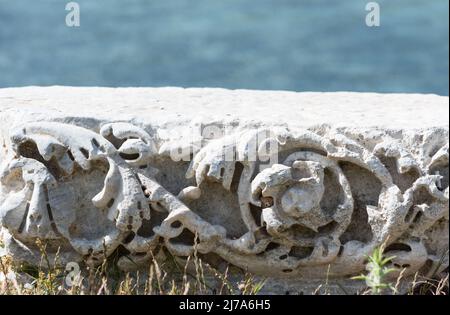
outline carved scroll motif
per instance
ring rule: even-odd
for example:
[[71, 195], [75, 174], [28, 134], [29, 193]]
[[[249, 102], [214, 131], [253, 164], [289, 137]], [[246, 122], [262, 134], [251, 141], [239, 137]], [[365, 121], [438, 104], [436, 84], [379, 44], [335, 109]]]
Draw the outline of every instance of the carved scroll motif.
[[[330, 265], [331, 276], [342, 276], [358, 273], [363, 270], [366, 257], [376, 246], [385, 243], [395, 257], [393, 267], [411, 274], [420, 270], [425, 273], [440, 271], [448, 267], [448, 142], [432, 141], [423, 145], [422, 151], [410, 152], [401, 141], [386, 136], [370, 146], [337, 132], [328, 131], [321, 134], [306, 130], [279, 130], [263, 138], [255, 159], [249, 159], [252, 139], [265, 133], [246, 131], [210, 141], [194, 155], [185, 175], [195, 183], [181, 187], [175, 195], [157, 181], [158, 165], [169, 157], [164, 150], [167, 144], [158, 143], [142, 128], [126, 123], [111, 123], [102, 126], [98, 133], [78, 126], [53, 122], [27, 124], [11, 133], [11, 148], [14, 153], [3, 165], [0, 175], [0, 218], [4, 231], [7, 250], [13, 257], [31, 262], [39, 262], [39, 251], [35, 244], [37, 239], [46, 240], [52, 254], [58, 253], [63, 261], [87, 261], [94, 264], [121, 248], [128, 252], [122, 264], [129, 260], [138, 265], [146, 264], [161, 247], [180, 258], [191, 255], [195, 249], [201, 254], [216, 254], [225, 262], [258, 274], [280, 276], [321, 277]], [[196, 206], [213, 186], [220, 185], [224, 191], [223, 200], [227, 207], [239, 209], [237, 216], [209, 222]], [[271, 142], [278, 145], [277, 162], [261, 167], [265, 159], [263, 147]], [[232, 235], [225, 221], [241, 222], [244, 231], [238, 235]], [[196, 243], [185, 234], [194, 235]], [[447, 240], [441, 241], [446, 230]]]

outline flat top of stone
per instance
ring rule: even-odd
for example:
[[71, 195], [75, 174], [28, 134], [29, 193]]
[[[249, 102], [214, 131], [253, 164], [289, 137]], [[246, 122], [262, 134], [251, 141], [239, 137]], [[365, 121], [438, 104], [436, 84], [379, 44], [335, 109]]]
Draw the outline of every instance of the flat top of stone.
[[213, 88], [178, 88], [174, 87], [156, 88], [110, 88], [88, 87], [56, 87], [29, 87], [0, 89], [0, 111], [18, 116], [13, 120], [26, 121], [32, 119], [40, 120], [73, 117], [86, 117], [112, 121], [130, 120], [141, 121], [159, 126], [166, 123], [182, 122], [198, 120], [204, 122], [235, 120], [264, 123], [293, 125], [306, 128], [327, 123], [334, 127], [371, 127], [395, 129], [419, 129], [431, 127], [449, 127], [449, 97], [427, 94], [387, 94], [344, 92], [307, 92], [232, 90]]

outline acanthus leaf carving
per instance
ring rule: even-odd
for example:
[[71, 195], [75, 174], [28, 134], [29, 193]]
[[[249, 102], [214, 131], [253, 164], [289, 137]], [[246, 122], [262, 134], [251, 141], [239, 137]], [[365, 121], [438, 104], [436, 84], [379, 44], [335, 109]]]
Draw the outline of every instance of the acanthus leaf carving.
[[[242, 131], [209, 142], [195, 154], [186, 172], [186, 178], [194, 180], [194, 185], [180, 183], [178, 193], [172, 193], [159, 183], [157, 162], [169, 158], [164, 148], [179, 146], [178, 142], [160, 143], [144, 129], [128, 123], [116, 122], [104, 124], [97, 132], [73, 125], [54, 122], [29, 123], [11, 133], [13, 155], [1, 172], [1, 188], [0, 221], [10, 238], [9, 252], [19, 257], [21, 248], [33, 253], [36, 238], [48, 240], [69, 259], [86, 259], [95, 264], [122, 246], [130, 252], [129, 256], [137, 262], [144, 263], [152, 258], [152, 252], [161, 244], [174, 255], [183, 257], [191, 255], [196, 248], [201, 254], [214, 253], [229, 263], [259, 274], [319, 277], [322, 271], [330, 264], [332, 276], [340, 276], [358, 273], [364, 268], [365, 257], [377, 246], [385, 242], [395, 254], [394, 268], [407, 268], [409, 275], [423, 268], [428, 260], [437, 265], [439, 258], [448, 248], [437, 242], [432, 233], [439, 233], [442, 223], [448, 227], [448, 174], [441, 174], [439, 170], [448, 166], [448, 143], [442, 145], [427, 157], [410, 151], [400, 140], [386, 136], [370, 149], [337, 131], [290, 130], [279, 128], [274, 130]], [[246, 232], [231, 238], [224, 222], [209, 222], [194, 204], [202, 201], [213, 182], [222, 186], [224, 208], [237, 208], [239, 216], [226, 218], [233, 223], [240, 221]], [[266, 147], [277, 145], [277, 162], [271, 162]], [[194, 235], [196, 244], [182, 235], [186, 232]], [[368, 231], [359, 232], [354, 225], [364, 225]], [[444, 270], [448, 265], [448, 257], [440, 267]], [[396, 248], [397, 243], [403, 244], [408, 250]], [[394, 168], [384, 161], [394, 159]], [[236, 196], [237, 204], [231, 204], [232, 196]]]

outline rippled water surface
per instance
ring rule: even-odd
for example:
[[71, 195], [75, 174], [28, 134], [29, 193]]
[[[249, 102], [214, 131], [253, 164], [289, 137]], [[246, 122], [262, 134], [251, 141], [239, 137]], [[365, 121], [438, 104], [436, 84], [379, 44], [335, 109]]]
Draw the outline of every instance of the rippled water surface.
[[416, 92], [448, 95], [449, 58], [448, 33], [448, 0], [378, 0], [381, 7], [381, 25], [378, 29], [365, 26], [365, 4], [369, 1], [353, 0], [112, 0], [105, 1], [79, 0], [81, 11], [81, 28], [68, 28], [65, 24], [65, 0], [0, 0], [0, 87], [31, 85], [121, 86], [209, 86], [231, 88], [274, 89], [305, 91], [332, 91], [341, 90], [387, 92]]

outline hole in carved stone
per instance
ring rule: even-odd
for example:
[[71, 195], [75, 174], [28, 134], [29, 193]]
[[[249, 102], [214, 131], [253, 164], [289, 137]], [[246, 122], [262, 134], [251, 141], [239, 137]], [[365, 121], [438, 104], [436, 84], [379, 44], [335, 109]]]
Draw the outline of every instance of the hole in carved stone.
[[115, 200], [116, 199], [112, 198], [108, 201], [107, 206], [107, 208], [111, 208], [113, 205], [115, 201]]
[[86, 159], [89, 159], [89, 153], [85, 148], [81, 148], [79, 149], [80, 151]]
[[282, 255], [278, 258], [281, 260], [283, 260], [287, 259], [288, 255]]
[[320, 235], [324, 235], [326, 236], [330, 234], [332, 232], [338, 227], [338, 223], [334, 221], [331, 221], [331, 222], [325, 225], [318, 228], [318, 232]]
[[351, 221], [345, 232], [341, 235], [340, 240], [342, 244], [352, 240], [360, 241], [366, 243], [372, 240], [373, 235], [370, 224], [368, 222], [367, 206], [378, 206], [378, 201], [382, 186], [379, 180], [370, 172], [364, 168], [348, 162], [340, 162], [339, 164], [350, 185], [353, 198], [354, 198], [354, 208]]
[[395, 267], [399, 269], [409, 268], [411, 265], [409, 264], [403, 264], [393, 263], [392, 265]]
[[103, 137], [109, 141], [109, 142], [113, 144], [116, 149], [120, 148], [120, 146], [127, 140], [125, 139], [120, 139], [116, 137], [111, 133], [111, 134], [105, 136]]
[[270, 236], [267, 231], [265, 226], [261, 227], [255, 231], [254, 236], [255, 234], [255, 239], [257, 242], [263, 239], [268, 239], [266, 238], [270, 237]]
[[70, 160], [75, 161], [75, 159], [71, 151], [72, 150], [67, 150], [67, 152], [66, 152], [68, 156], [70, 159]]
[[413, 220], [413, 223], [418, 223], [423, 215], [423, 214], [420, 210], [416, 215]]
[[314, 249], [314, 247], [305, 247], [293, 246], [290, 250], [288, 254], [289, 256], [301, 259], [309, 257], [312, 253]]
[[139, 185], [142, 187], [143, 185], [140, 178], [138, 173], [134, 172], [134, 176]]
[[135, 237], [135, 233], [133, 232], [129, 232], [125, 238], [124, 237], [123, 244], [127, 244], [131, 242], [134, 238]]
[[48, 203], [49, 201], [48, 188], [46, 184], [44, 184], [43, 187], [45, 201]]
[[93, 139], [92, 137], [91, 142], [93, 145], [94, 146], [98, 148], [100, 146], [98, 142], [94, 137]]
[[411, 247], [409, 245], [402, 243], [394, 243], [392, 244], [391, 244], [385, 248], [385, 252], [394, 251], [404, 251], [409, 252], [411, 251]]
[[340, 246], [337, 256], [340, 256], [338, 257], [342, 256], [344, 250], [344, 246]]
[[30, 203], [29, 205], [29, 201], [26, 206], [26, 207], [23, 218], [22, 219], [21, 223], [18, 229], [18, 233], [20, 234], [22, 233], [25, 226], [29, 211]]
[[289, 273], [293, 271], [292, 269], [283, 269], [282, 271], [285, 273]]
[[31, 141], [27, 141], [20, 144], [18, 148], [18, 153], [22, 156], [27, 158], [34, 159], [45, 165], [48, 171], [57, 179], [58, 179], [62, 176], [62, 172], [55, 158], [53, 156], [49, 161], [45, 160], [39, 152], [37, 145]]
[[265, 250], [268, 251], [276, 249], [280, 247], [280, 244], [272, 242], [270, 242], [267, 246]]
[[135, 160], [139, 158], [140, 154], [138, 153], [126, 153], [120, 152], [119, 155], [125, 160]]
[[417, 170], [411, 169], [407, 172], [400, 174], [397, 169], [396, 158], [382, 156], [378, 156], [378, 157], [388, 170], [393, 180], [394, 184], [398, 186], [401, 191], [404, 192], [409, 188], [410, 188], [417, 178], [421, 177]]
[[235, 164], [235, 168], [232, 180], [230, 187], [230, 191], [233, 192], [237, 192], [239, 184], [240, 179], [244, 168], [243, 164], [239, 162], [236, 162]]
[[414, 205], [412, 205], [408, 210], [408, 211], [405, 217], [404, 222], [409, 223], [412, 218], [412, 216], [414, 213]]
[[449, 187], [449, 167], [448, 163], [440, 162], [442, 163], [437, 163], [430, 168], [429, 173], [432, 175], [439, 175], [443, 178], [436, 183], [439, 190], [443, 191], [447, 188]]
[[137, 236], [138, 235], [142, 237], [150, 237], [154, 235], [154, 233], [153, 228], [160, 225], [167, 215], [166, 213], [162, 213], [151, 209], [150, 211], [150, 215], [151, 219], [149, 220], [143, 219], [140, 227], [137, 232]]
[[322, 243], [323, 253], [322, 251], [322, 256], [324, 257], [328, 256], [329, 251], [328, 246], [328, 244], [324, 241], [320, 242]]
[[[54, 223], [54, 219], [52, 209], [49, 203], [48, 202], [46, 203], [47, 213], [49, 218], [50, 224], [50, 226], [55, 234], [58, 235], [60, 235], [59, 229], [58, 231], [55, 221]], [[47, 191], [47, 195], [46, 197], [48, 200], [48, 191], [46, 187], [46, 185], [44, 185], [44, 191]], [[38, 222], [41, 218], [41, 217], [39, 214], [38, 218]]]
[[170, 226], [173, 228], [178, 228], [182, 226], [182, 223], [179, 221], [176, 221], [172, 222]]
[[257, 226], [261, 226], [261, 213], [262, 209], [261, 208], [254, 205], [250, 203], [249, 202], [249, 206], [250, 212], [251, 214], [253, 219]]
[[50, 205], [47, 203], [46, 205], [47, 211], [49, 218], [50, 221], [53, 221], [53, 217]]
[[179, 244], [184, 245], [188, 245], [192, 246], [196, 244], [194, 243], [195, 239], [195, 234], [190, 231], [190, 230], [185, 228], [180, 235], [174, 238], [170, 239], [170, 243], [175, 244], [173, 245]]

